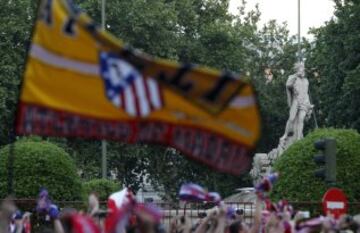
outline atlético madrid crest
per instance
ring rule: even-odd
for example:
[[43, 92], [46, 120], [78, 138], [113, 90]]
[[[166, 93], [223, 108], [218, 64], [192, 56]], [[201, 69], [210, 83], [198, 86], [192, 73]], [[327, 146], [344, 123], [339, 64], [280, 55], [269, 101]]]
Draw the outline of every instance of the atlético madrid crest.
[[115, 54], [103, 52], [100, 56], [101, 66], [101, 76], [104, 82], [105, 90], [107, 98], [114, 105], [122, 109], [131, 116], [138, 117], [146, 117], [153, 111], [162, 108], [163, 104], [162, 91], [158, 83], [152, 78], [144, 78], [142, 74], [131, 64]]

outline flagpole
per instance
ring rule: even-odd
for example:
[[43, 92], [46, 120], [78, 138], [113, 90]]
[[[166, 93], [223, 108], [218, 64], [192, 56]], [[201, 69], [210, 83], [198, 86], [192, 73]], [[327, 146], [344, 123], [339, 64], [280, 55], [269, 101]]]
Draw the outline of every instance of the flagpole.
[[302, 60], [301, 51], [301, 9], [300, 9], [301, 7], [300, 0], [298, 0], [298, 60], [300, 61]]
[[[301, 52], [301, 3], [300, 1], [302, 0], [298, 0], [298, 61], [300, 62], [304, 61], [303, 60]], [[316, 119], [315, 109], [314, 111], [313, 109], [312, 114], [314, 118], [314, 124], [316, 129], [318, 128], [317, 117]], [[310, 92], [310, 90], [309, 88], [309, 94], [311, 98]]]
[[105, 29], [105, 27], [106, 19], [105, 10], [106, 0], [102, 0], [101, 15], [101, 21], [102, 29], [106, 30]]
[[[102, 178], [105, 179], [107, 178], [107, 144], [106, 140], [102, 140], [101, 149], [102, 147]], [[101, 13], [101, 22], [102, 28], [103, 30], [107, 29], [105, 27], [106, 21], [105, 8], [106, 0], [102, 0]]]

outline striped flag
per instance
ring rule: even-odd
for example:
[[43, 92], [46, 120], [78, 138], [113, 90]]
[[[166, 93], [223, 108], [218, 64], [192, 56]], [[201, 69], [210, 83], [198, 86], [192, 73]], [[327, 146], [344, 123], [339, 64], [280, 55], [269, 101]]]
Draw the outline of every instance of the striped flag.
[[315, 230], [320, 230], [322, 227], [323, 223], [325, 219], [323, 216], [319, 216], [321, 217], [314, 218], [303, 222], [301, 222], [297, 225], [296, 226], [296, 232], [301, 233], [316, 232]]
[[131, 116], [138, 117], [146, 117], [153, 111], [161, 108], [163, 105], [162, 93], [159, 84], [152, 78], [144, 78], [138, 70], [129, 63], [114, 54], [104, 52], [100, 54], [101, 66], [101, 75], [105, 84], [106, 94], [107, 98], [111, 101], [113, 105], [122, 109]]
[[208, 192], [202, 187], [196, 184], [190, 183], [188, 184], [183, 184], [180, 189], [179, 196], [181, 200], [186, 201], [203, 201], [219, 203], [221, 201], [221, 197], [218, 193], [214, 192]]
[[107, 202], [107, 206], [110, 211], [115, 212], [116, 212], [117, 209], [122, 208], [122, 206], [127, 204], [131, 202], [134, 198], [132, 193], [128, 188], [124, 188], [123, 190], [116, 192], [110, 195]]

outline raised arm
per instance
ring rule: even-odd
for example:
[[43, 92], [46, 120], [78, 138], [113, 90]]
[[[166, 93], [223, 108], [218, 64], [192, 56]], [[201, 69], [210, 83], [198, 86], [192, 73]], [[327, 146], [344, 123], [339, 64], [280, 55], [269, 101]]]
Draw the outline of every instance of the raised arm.
[[226, 222], [226, 208], [225, 204], [221, 204], [219, 208], [219, 212], [217, 216], [217, 225], [213, 233], [223, 233], [225, 232]]
[[208, 224], [215, 216], [216, 215], [216, 211], [213, 211], [215, 212], [211, 212], [208, 216], [206, 216], [197, 228], [194, 233], [206, 233]]
[[262, 205], [262, 201], [258, 196], [256, 202], [255, 206], [255, 210], [254, 221], [253, 225], [250, 230], [250, 233], [258, 233], [260, 229], [261, 223], [261, 217]]

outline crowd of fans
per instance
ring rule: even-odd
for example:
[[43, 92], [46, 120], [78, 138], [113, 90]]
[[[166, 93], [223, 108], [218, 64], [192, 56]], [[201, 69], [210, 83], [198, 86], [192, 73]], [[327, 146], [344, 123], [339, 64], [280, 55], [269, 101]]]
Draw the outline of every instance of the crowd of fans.
[[[311, 218], [305, 216], [303, 212], [296, 212], [285, 200], [273, 204], [266, 195], [271, 189], [272, 185], [278, 177], [275, 173], [264, 179], [261, 183], [256, 186], [257, 198], [251, 226], [247, 224], [243, 215], [223, 202], [218, 194], [208, 192], [196, 184], [187, 184], [182, 186], [179, 195], [181, 200], [189, 202], [203, 201], [216, 203], [216, 207], [201, 215], [195, 221], [185, 214], [181, 216], [174, 216], [168, 226], [164, 225], [162, 219], [162, 211], [155, 206], [137, 202], [131, 191], [126, 189], [113, 194], [109, 197], [106, 210], [101, 210], [95, 193], [89, 194], [88, 211], [84, 212], [73, 209], [59, 209], [51, 200], [48, 193], [45, 189], [41, 190], [38, 199], [35, 212], [47, 223], [48, 227], [38, 232], [71, 233], [170, 233], [286, 233], [299, 232], [303, 233], [314, 232], [360, 232], [360, 216], [354, 216], [344, 215], [337, 219], [330, 215]], [[31, 214], [27, 212], [21, 213], [11, 200], [6, 200], [1, 204], [0, 215], [0, 233], [29, 233], [33, 232], [31, 224]]]

